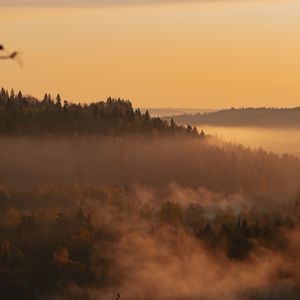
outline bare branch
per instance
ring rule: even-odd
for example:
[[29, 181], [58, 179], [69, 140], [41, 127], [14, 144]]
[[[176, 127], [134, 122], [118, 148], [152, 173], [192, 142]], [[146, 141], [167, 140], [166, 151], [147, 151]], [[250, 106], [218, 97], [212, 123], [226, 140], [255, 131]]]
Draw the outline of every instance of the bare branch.
[[18, 52], [17, 51], [9, 52], [6, 51], [3, 45], [0, 44], [0, 51], [3, 51], [7, 53], [8, 54], [2, 55], [0, 55], [0, 59], [12, 59], [16, 61], [21, 67], [22, 65], [22, 61], [20, 57]]

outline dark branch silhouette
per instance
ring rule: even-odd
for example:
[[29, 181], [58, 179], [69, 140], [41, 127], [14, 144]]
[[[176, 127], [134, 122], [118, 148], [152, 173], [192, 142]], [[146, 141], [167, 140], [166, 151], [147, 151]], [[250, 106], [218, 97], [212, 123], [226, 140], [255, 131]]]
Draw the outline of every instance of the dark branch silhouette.
[[22, 61], [19, 55], [19, 52], [15, 51], [11, 52], [6, 51], [3, 45], [0, 44], [0, 51], [2, 51], [6, 53], [7, 54], [1, 55], [0, 54], [0, 59], [10, 59], [14, 60], [20, 65], [22, 65]]

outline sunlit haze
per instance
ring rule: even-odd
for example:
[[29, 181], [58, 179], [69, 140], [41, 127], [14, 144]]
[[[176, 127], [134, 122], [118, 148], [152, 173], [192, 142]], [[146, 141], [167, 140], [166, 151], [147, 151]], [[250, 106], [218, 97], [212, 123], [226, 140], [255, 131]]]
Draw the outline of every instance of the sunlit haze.
[[153, 1], [142, 1], [143, 5], [138, 5], [139, 1], [89, 1], [87, 5], [82, 1], [63, 1], [59, 4], [55, 1], [17, 1], [0, 1], [1, 42], [10, 50], [21, 51], [24, 62], [23, 68], [8, 61], [1, 63], [0, 84], [8, 89], [15, 88], [41, 98], [46, 91], [52, 94], [60, 93], [64, 99], [87, 102], [103, 99], [111, 96], [129, 99], [137, 106], [146, 107], [199, 107], [215, 108], [235, 106], [292, 106], [300, 104], [300, 89], [299, 85], [300, 71], [300, 1], [198, 1], [182, 3], [185, 1]]

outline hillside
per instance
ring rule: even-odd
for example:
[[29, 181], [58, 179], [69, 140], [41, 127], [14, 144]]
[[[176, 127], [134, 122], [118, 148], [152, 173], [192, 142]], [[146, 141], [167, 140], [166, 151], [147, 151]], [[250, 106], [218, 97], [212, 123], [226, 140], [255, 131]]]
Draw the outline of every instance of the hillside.
[[233, 108], [209, 113], [183, 114], [164, 118], [167, 120], [173, 118], [175, 122], [181, 124], [204, 125], [227, 126], [246, 126], [269, 127], [300, 127], [300, 107], [290, 108], [266, 108], [241, 108], [237, 109]]

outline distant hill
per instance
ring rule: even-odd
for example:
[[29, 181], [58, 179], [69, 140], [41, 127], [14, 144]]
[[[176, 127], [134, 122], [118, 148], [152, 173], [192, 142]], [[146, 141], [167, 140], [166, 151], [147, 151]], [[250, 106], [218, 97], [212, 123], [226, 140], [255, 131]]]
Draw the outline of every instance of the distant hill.
[[217, 109], [199, 108], [175, 108], [168, 107], [164, 108], [141, 108], [141, 112], [143, 113], [146, 112], [147, 109], [151, 115], [157, 117], [157, 116], [162, 117], [172, 116], [185, 114], [189, 114], [208, 113], [217, 111]]
[[180, 124], [203, 125], [226, 126], [246, 126], [269, 127], [300, 127], [300, 107], [290, 108], [266, 108], [241, 108], [237, 109], [233, 108], [209, 113], [183, 114], [163, 118], [167, 120], [173, 118], [175, 122]]

